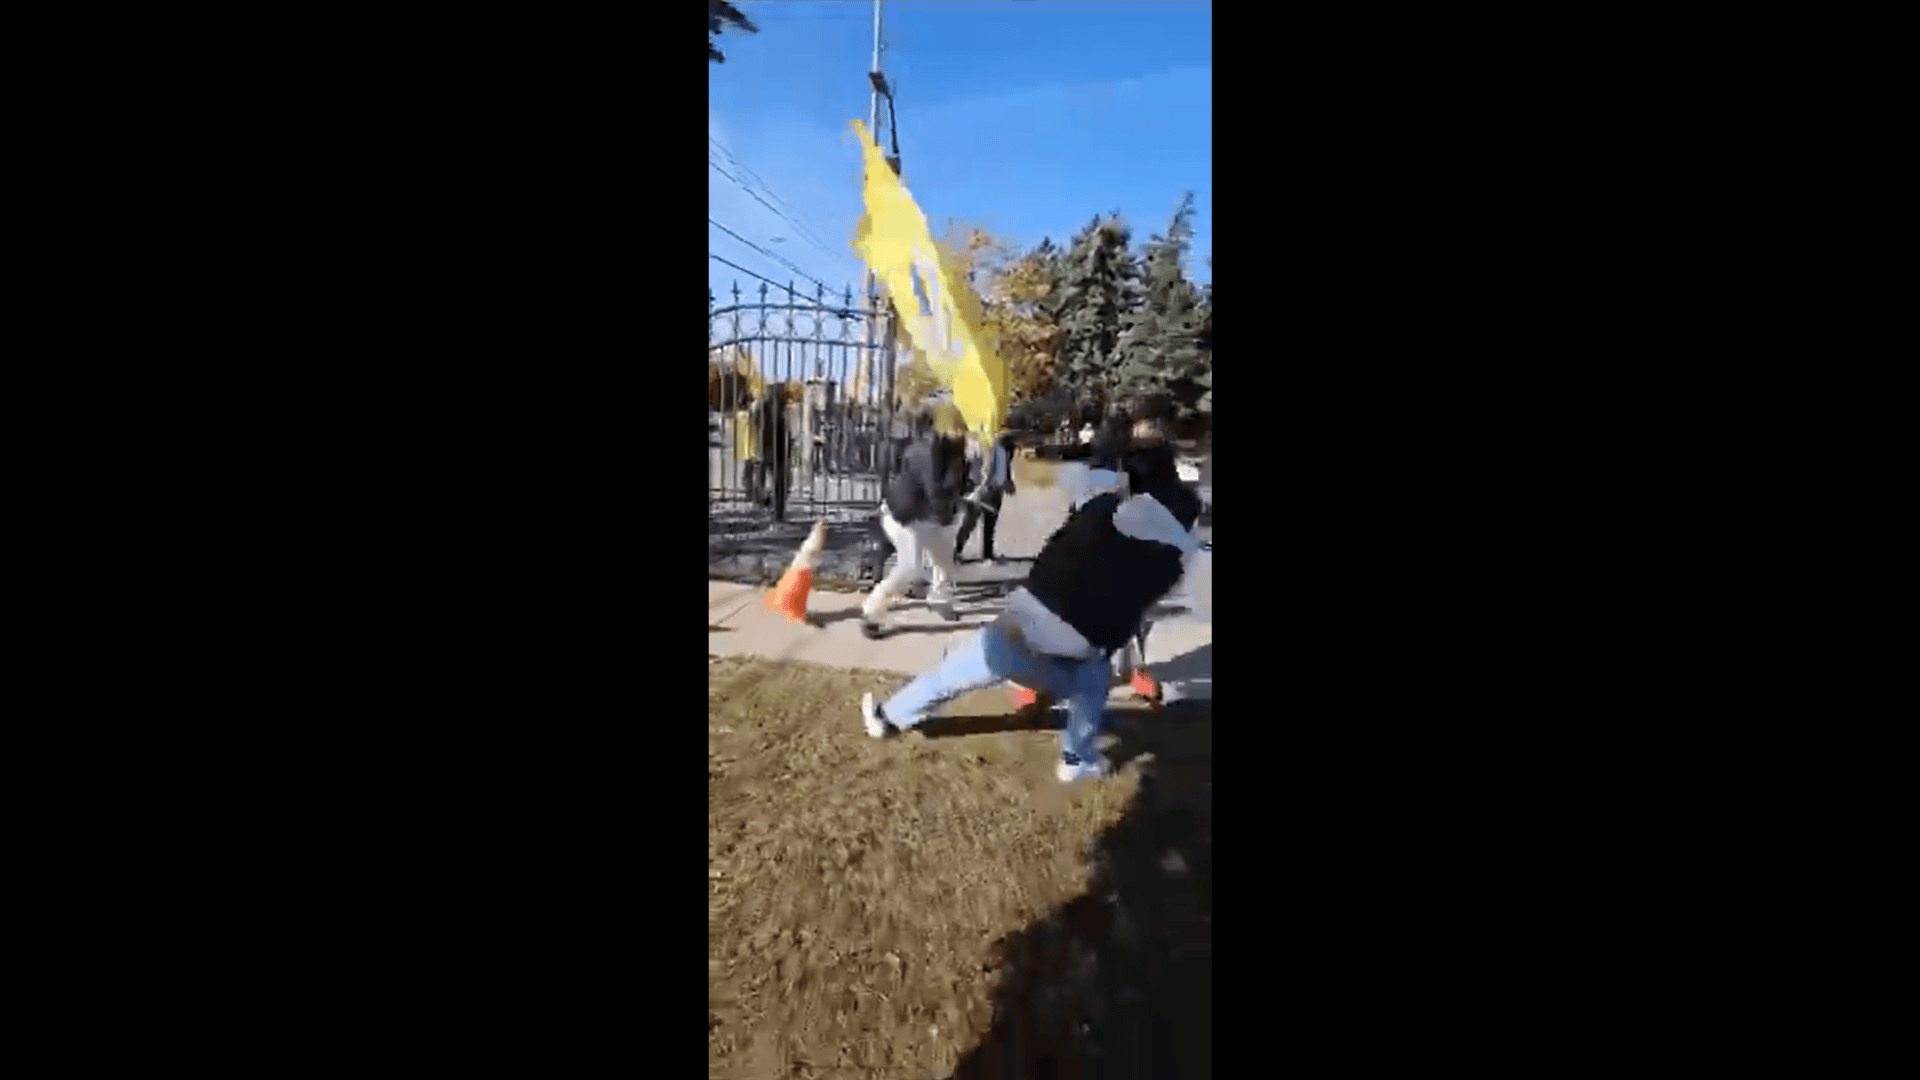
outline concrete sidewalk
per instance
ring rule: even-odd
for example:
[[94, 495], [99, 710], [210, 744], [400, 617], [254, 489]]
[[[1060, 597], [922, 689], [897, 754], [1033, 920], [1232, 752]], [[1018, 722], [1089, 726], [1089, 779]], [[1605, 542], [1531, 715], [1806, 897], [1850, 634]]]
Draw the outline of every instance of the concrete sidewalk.
[[[859, 610], [865, 594], [813, 590], [808, 607], [820, 627], [797, 626], [764, 606], [765, 589], [724, 581], [709, 581], [709, 653], [801, 661], [835, 667], [882, 670], [917, 675], [937, 665], [949, 650], [997, 616], [1005, 606], [997, 590], [969, 589], [971, 575], [963, 571], [954, 606], [960, 621], [948, 624], [935, 616], [923, 601], [898, 602], [889, 618], [893, 632], [878, 641], [865, 639], [860, 630]], [[1183, 611], [1171, 597], [1166, 616], [1154, 620], [1147, 642], [1148, 671], [1169, 684], [1169, 696], [1211, 697], [1211, 625]]]

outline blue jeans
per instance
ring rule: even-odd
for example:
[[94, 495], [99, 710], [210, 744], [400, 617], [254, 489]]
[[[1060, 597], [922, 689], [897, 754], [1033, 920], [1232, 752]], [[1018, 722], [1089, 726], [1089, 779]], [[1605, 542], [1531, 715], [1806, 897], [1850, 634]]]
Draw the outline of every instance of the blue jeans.
[[1069, 719], [1062, 737], [1062, 756], [1081, 762], [1099, 760], [1095, 740], [1101, 731], [1109, 688], [1110, 656], [1099, 652], [1081, 661], [1032, 652], [1017, 638], [1005, 617], [988, 624], [978, 635], [956, 647], [937, 668], [915, 679], [881, 706], [889, 723], [904, 729], [921, 723], [934, 708], [967, 693], [1008, 681], [1041, 692], [1066, 705]]

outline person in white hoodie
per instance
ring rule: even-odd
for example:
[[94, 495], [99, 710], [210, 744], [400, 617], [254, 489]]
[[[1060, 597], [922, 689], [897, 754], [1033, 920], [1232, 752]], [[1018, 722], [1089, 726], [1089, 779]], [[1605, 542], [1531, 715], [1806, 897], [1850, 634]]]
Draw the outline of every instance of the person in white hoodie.
[[880, 638], [886, 631], [883, 621], [892, 605], [929, 564], [934, 574], [927, 603], [943, 620], [958, 621], [952, 606], [952, 587], [957, 574], [954, 551], [953, 524], [967, 475], [961, 417], [950, 405], [941, 408], [932, 435], [910, 446], [886, 487], [879, 520], [886, 546], [898, 552], [894, 571], [880, 578], [862, 605], [861, 630], [869, 638]]
[[1042, 549], [1024, 583], [1012, 593], [1003, 615], [949, 653], [937, 669], [923, 674], [883, 703], [866, 694], [861, 704], [865, 730], [882, 739], [923, 722], [937, 707], [965, 693], [1009, 681], [1065, 703], [1068, 715], [1056, 774], [1063, 783], [1102, 776], [1108, 771], [1095, 742], [1103, 727], [1113, 654], [1137, 635], [1147, 610], [1187, 578], [1189, 591], [1211, 576], [1188, 572], [1205, 555], [1194, 531], [1199, 499], [1178, 480], [1169, 446], [1160, 445], [1125, 458], [1130, 494], [1106, 492], [1079, 506]]

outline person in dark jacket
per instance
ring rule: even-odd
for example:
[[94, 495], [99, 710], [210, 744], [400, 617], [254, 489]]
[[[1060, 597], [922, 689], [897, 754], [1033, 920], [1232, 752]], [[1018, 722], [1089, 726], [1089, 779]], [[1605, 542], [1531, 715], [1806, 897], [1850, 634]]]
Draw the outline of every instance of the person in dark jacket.
[[984, 457], [981, 483], [968, 497], [955, 542], [956, 554], [962, 553], [976, 523], [981, 524], [981, 548], [983, 561], [995, 562], [994, 536], [1003, 497], [1015, 493], [1011, 473], [1013, 447], [1012, 432], [1003, 432], [991, 445], [990, 452]]
[[784, 509], [788, 496], [790, 459], [789, 430], [786, 414], [784, 384], [774, 383], [767, 386], [765, 394], [752, 405], [752, 420], [759, 467], [758, 501], [770, 507]]
[[[1127, 493], [1105, 492], [1078, 508], [1044, 546], [1024, 583], [1010, 595], [1006, 611], [972, 640], [957, 646], [941, 663], [881, 704], [870, 693], [861, 700], [867, 733], [879, 739], [923, 722], [938, 706], [961, 695], [1008, 681], [1066, 703], [1068, 717], [1057, 774], [1064, 783], [1099, 776], [1108, 771], [1094, 742], [1102, 730], [1113, 654], [1135, 637], [1149, 608], [1173, 590], [1203, 550], [1194, 532], [1199, 500], [1178, 478], [1171, 449], [1163, 444], [1126, 455]], [[1194, 581], [1211, 581], [1204, 573]]]
[[890, 607], [920, 574], [923, 562], [931, 563], [934, 578], [927, 602], [946, 621], [958, 619], [951, 607], [952, 583], [956, 575], [952, 527], [966, 483], [965, 448], [957, 412], [947, 407], [933, 435], [910, 446], [886, 488], [880, 523], [886, 539], [898, 556], [894, 570], [876, 584], [862, 607], [862, 630], [870, 639], [883, 633], [881, 621]]

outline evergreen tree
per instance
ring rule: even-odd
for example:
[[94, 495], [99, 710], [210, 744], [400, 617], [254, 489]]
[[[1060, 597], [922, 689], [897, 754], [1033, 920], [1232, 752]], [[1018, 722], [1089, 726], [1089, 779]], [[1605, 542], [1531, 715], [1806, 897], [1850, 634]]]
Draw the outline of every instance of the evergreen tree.
[[1056, 375], [1077, 394], [1098, 401], [1110, 400], [1116, 388], [1116, 349], [1124, 319], [1144, 298], [1139, 269], [1130, 254], [1131, 234], [1118, 212], [1094, 220], [1077, 235], [1060, 263], [1060, 283], [1050, 313], [1059, 331]]
[[1123, 316], [1120, 336], [1116, 344], [1113, 375], [1118, 390], [1130, 398], [1166, 390], [1179, 360], [1172, 354], [1178, 347], [1173, 330], [1197, 307], [1197, 296], [1185, 277], [1180, 263], [1190, 242], [1192, 197], [1189, 192], [1175, 213], [1166, 234], [1151, 237], [1140, 258], [1140, 271], [1146, 293], [1143, 304]]
[[714, 41], [724, 28], [731, 26], [750, 33], [757, 33], [758, 29], [750, 20], [731, 3], [721, 0], [709, 0], [709, 62], [725, 63], [724, 56], [717, 48]]
[[1208, 307], [1205, 293], [1187, 278], [1183, 267], [1192, 243], [1193, 192], [1187, 192], [1176, 210], [1165, 235], [1152, 237], [1141, 258], [1141, 276], [1144, 283], [1144, 302], [1122, 318], [1122, 331], [1116, 344], [1113, 377], [1118, 393], [1135, 399], [1164, 394], [1184, 417], [1210, 407], [1210, 348], [1203, 348], [1201, 331]]
[[1194, 372], [1188, 379], [1190, 400], [1182, 399], [1185, 406], [1199, 416], [1210, 418], [1211, 412], [1212, 369], [1211, 364], [1212, 300], [1210, 280], [1202, 290], [1200, 307], [1197, 316], [1194, 339], [1197, 361]]

